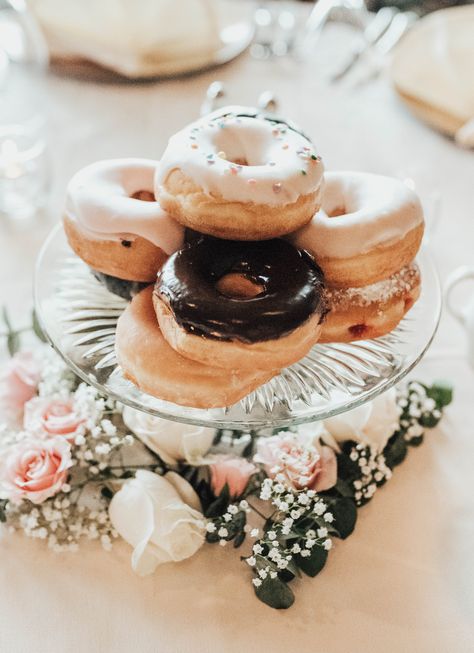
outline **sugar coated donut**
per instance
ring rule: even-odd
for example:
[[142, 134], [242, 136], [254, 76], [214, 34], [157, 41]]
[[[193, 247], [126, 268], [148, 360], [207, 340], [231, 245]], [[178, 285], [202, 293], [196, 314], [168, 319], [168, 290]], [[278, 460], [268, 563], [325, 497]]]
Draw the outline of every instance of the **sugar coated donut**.
[[66, 205], [63, 220], [65, 230], [71, 249], [96, 271], [122, 279], [140, 282], [154, 282], [157, 271], [168, 256], [178, 249], [183, 243], [183, 228], [166, 213], [154, 197], [154, 178], [157, 162], [144, 159], [131, 158], [96, 162], [80, 170], [71, 180], [68, 187]]
[[158, 167], [155, 182], [155, 189], [163, 208], [184, 225], [203, 233], [226, 239], [243, 240], [256, 240], [269, 239], [292, 232], [310, 221], [319, 206], [320, 187], [323, 173], [323, 165], [311, 142], [291, 125], [269, 116], [259, 114], [253, 109], [238, 107], [228, 107], [197, 121], [171, 137]]
[[343, 342], [380, 337], [393, 330], [419, 297], [420, 291], [420, 273], [416, 264], [410, 264], [386, 280], [365, 287], [353, 288], [326, 288], [326, 297], [330, 310], [323, 325], [320, 342]]
[[153, 306], [152, 297], [153, 288], [150, 286], [138, 294], [120, 317], [117, 325], [116, 338], [116, 354], [124, 375], [143, 391], [158, 398], [181, 405], [199, 408], [210, 408], [230, 406], [267, 381], [273, 376], [273, 372], [255, 370], [239, 371], [199, 363], [183, 357], [170, 347], [160, 332]]
[[305, 355], [318, 339], [325, 310], [321, 270], [307, 253], [299, 251], [285, 240], [254, 242], [230, 241], [205, 238], [198, 243], [173, 254], [159, 272], [153, 297], [156, 311], [162, 333], [171, 346], [183, 355], [197, 361], [231, 369], [245, 369], [276, 370], [295, 362]]
[[413, 260], [420, 246], [424, 229], [423, 211], [418, 196], [400, 180], [374, 174], [354, 172], [326, 172], [322, 198], [322, 207], [309, 224], [290, 237], [296, 246], [306, 249], [313, 255], [323, 271], [328, 285], [343, 287], [355, 287], [366, 286], [388, 278]]

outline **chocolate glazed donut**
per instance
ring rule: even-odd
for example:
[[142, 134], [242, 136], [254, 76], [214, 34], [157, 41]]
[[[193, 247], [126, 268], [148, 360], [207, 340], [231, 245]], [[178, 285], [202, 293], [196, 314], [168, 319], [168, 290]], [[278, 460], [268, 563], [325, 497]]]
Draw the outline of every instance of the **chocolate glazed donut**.
[[204, 237], [201, 241], [174, 254], [160, 270], [154, 293], [154, 302], [161, 329], [169, 344], [183, 355], [198, 361], [210, 361], [219, 366], [246, 369], [257, 365], [262, 369], [276, 369], [294, 362], [306, 354], [319, 336], [320, 326], [326, 311], [323, 295], [323, 274], [310, 255], [279, 239], [267, 241], [227, 241]]

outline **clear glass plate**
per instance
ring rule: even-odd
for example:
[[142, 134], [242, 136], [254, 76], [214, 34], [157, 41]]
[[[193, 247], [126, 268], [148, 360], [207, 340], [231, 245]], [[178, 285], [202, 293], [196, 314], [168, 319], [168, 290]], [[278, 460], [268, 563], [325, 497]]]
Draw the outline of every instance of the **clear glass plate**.
[[317, 344], [304, 359], [293, 365], [231, 407], [208, 410], [184, 407], [149, 396], [124, 379], [116, 361], [114, 349], [116, 322], [128, 303], [111, 293], [95, 279], [89, 269], [69, 248], [62, 228], [58, 225], [49, 236], [38, 258], [35, 280], [35, 303], [40, 323], [52, 345], [79, 377], [120, 402], [151, 414], [176, 421], [214, 427], [244, 430], [279, 427], [324, 419], [362, 404], [391, 387], [406, 375], [419, 361], [431, 343], [438, 325], [441, 311], [441, 292], [434, 266], [426, 252], [422, 252], [418, 259], [422, 277], [421, 297], [395, 330], [381, 338], [345, 344]]

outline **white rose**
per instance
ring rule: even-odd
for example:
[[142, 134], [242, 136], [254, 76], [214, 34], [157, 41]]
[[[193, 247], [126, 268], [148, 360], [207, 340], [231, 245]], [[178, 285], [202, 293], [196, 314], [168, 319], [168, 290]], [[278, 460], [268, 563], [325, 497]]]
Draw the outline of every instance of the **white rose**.
[[192, 556], [203, 545], [205, 533], [205, 521], [200, 509], [199, 499], [190, 484], [174, 472], [168, 472], [164, 477], [145, 470], [139, 470], [134, 478], [127, 481], [113, 497], [109, 507], [109, 516], [114, 527], [125, 540], [134, 547], [132, 555], [132, 567], [140, 576], [152, 573], [159, 564], [179, 561]]
[[205, 462], [203, 457], [209, 450], [212, 444], [215, 432], [213, 429], [174, 422], [147, 414], [129, 407], [124, 407], [123, 414], [123, 419], [128, 428], [168, 465], [174, 465], [179, 461], [184, 461], [193, 465], [199, 465]]
[[328, 434], [322, 437], [327, 443], [337, 447], [338, 444], [348, 440], [353, 440], [373, 447], [381, 452], [386, 445], [388, 440], [397, 429], [399, 425], [400, 409], [396, 401], [396, 390], [392, 388], [368, 403], [346, 412], [324, 420], [324, 427]]

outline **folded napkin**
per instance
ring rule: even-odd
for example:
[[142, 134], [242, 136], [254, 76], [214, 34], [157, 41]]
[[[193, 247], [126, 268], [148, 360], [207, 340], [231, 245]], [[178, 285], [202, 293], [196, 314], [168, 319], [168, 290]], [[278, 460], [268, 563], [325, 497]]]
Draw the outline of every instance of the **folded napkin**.
[[[438, 11], [423, 18], [413, 27], [400, 44], [395, 54], [392, 69], [392, 73], [397, 90], [429, 108], [447, 115], [447, 127], [445, 131], [454, 133], [474, 117], [474, 6], [465, 6]], [[467, 128], [461, 134], [460, 138], [466, 137]]]
[[194, 66], [207, 63], [220, 44], [216, 6], [217, 0], [29, 0], [29, 5], [43, 28], [53, 56], [86, 58], [128, 76], [148, 76], [169, 68], [186, 66], [188, 62]]

